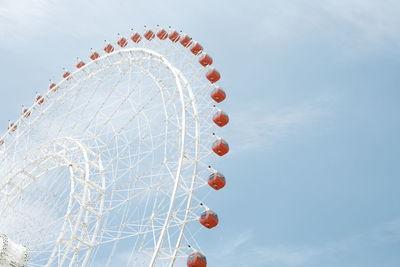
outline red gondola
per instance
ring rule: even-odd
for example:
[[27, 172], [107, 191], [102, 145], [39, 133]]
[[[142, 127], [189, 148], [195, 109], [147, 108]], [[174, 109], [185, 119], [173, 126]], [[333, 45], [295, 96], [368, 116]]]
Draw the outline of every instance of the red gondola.
[[150, 40], [154, 39], [155, 35], [153, 31], [151, 30], [147, 30], [144, 35], [145, 38], [150, 41]]
[[222, 189], [226, 184], [225, 176], [222, 174], [218, 172], [214, 172], [216, 173], [213, 173], [209, 176], [208, 183], [213, 189], [218, 190]]
[[185, 36], [181, 38], [180, 43], [185, 47], [189, 47], [192, 43], [192, 38], [187, 35], [185, 35]]
[[158, 31], [157, 36], [160, 40], [164, 40], [168, 38], [168, 33], [163, 29], [162, 29]]
[[10, 123], [8, 127], [9, 130], [13, 131], [13, 132], [17, 130], [17, 125], [13, 124], [15, 123]]
[[51, 83], [49, 86], [49, 90], [54, 91], [56, 91], [56, 84], [55, 83]]
[[203, 66], [205, 67], [212, 64], [213, 63], [213, 59], [208, 55], [207, 54], [203, 54], [199, 60], [199, 63]]
[[229, 147], [228, 143], [224, 140], [223, 139], [219, 139], [215, 141], [212, 146], [212, 149], [217, 155], [222, 156], [228, 153], [229, 151]]
[[90, 56], [91, 61], [92, 60], [95, 60], [99, 58], [100, 56], [97, 52], [93, 52]]
[[104, 47], [104, 51], [107, 53], [112, 53], [114, 51], [114, 47], [110, 44], [108, 44]]
[[206, 210], [208, 211], [204, 211], [201, 215], [199, 221], [202, 225], [209, 229], [213, 228], [218, 225], [219, 220], [218, 219], [218, 215], [214, 212], [210, 210]]
[[229, 116], [223, 111], [218, 111], [213, 117], [213, 119], [214, 123], [220, 127], [222, 127], [229, 123]]
[[131, 36], [131, 40], [136, 43], [139, 43], [141, 41], [141, 37], [139, 33], [136, 33]]
[[212, 91], [210, 95], [212, 99], [218, 103], [222, 102], [226, 98], [226, 94], [224, 90], [218, 87], [216, 88]]
[[180, 39], [180, 35], [177, 31], [173, 31], [170, 35], [169, 33], [169, 38], [172, 42], [176, 42]]
[[197, 42], [193, 44], [190, 49], [191, 51], [194, 55], [198, 55], [203, 51], [203, 47], [198, 43]]
[[205, 267], [207, 266], [207, 262], [206, 258], [202, 253], [198, 252], [193, 252], [188, 256], [187, 265], [189, 267]]
[[126, 38], [122, 37], [117, 41], [117, 43], [118, 45], [123, 48], [127, 46], [128, 42]]
[[65, 72], [63, 75], [63, 78], [67, 78], [71, 75], [70, 74], [69, 72]]
[[80, 69], [81, 68], [86, 65], [85, 64], [83, 61], [81, 61], [77, 63], [76, 68]]
[[41, 105], [42, 104], [44, 103], [44, 97], [43, 97], [39, 95], [39, 96], [36, 97], [36, 102]]
[[31, 113], [28, 109], [24, 108], [26, 109], [23, 109], [22, 114], [25, 118], [28, 118], [31, 114]]
[[218, 81], [221, 77], [219, 72], [215, 69], [212, 69], [206, 74], [206, 78], [212, 83], [214, 83]]

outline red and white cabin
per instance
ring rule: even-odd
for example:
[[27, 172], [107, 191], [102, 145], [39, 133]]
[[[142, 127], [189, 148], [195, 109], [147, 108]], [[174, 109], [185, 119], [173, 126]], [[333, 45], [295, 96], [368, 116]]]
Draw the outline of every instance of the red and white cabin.
[[226, 99], [226, 94], [224, 90], [219, 87], [216, 88], [212, 91], [210, 95], [213, 100], [218, 103], [219, 103]]
[[192, 252], [188, 257], [187, 262], [187, 266], [190, 267], [205, 267], [207, 266], [207, 262], [206, 258], [202, 253], [198, 252]]
[[213, 60], [209, 55], [205, 54], [204, 54], [200, 57], [199, 62], [200, 64], [205, 67], [211, 65], [212, 65], [213, 61]]
[[215, 172], [210, 175], [208, 179], [208, 183], [213, 189], [218, 190], [222, 189], [226, 184], [226, 180], [224, 175], [218, 172]]
[[223, 111], [221, 111], [223, 110], [219, 111], [213, 116], [213, 120], [216, 125], [220, 127], [222, 127], [228, 124], [229, 120], [229, 116]]
[[209, 229], [213, 228], [217, 226], [219, 221], [218, 219], [218, 215], [214, 212], [211, 210], [207, 210], [202, 213], [199, 219], [199, 222], [205, 227]]
[[212, 83], [214, 83], [218, 81], [221, 77], [220, 73], [215, 69], [211, 69], [206, 75], [206, 78]]
[[128, 42], [126, 38], [122, 37], [117, 41], [117, 44], [122, 48], [126, 47], [128, 44]]
[[173, 31], [173, 32], [169, 34], [169, 39], [173, 42], [178, 42], [180, 38], [180, 34], [176, 31]]
[[229, 147], [228, 143], [224, 140], [223, 139], [219, 139], [215, 141], [212, 146], [212, 149], [217, 155], [222, 156], [223, 156], [229, 152]]

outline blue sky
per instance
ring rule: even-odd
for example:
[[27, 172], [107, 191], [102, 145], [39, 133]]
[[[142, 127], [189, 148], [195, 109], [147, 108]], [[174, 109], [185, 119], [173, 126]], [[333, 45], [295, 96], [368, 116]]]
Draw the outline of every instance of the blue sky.
[[400, 111], [400, 2], [393, 0], [381, 0], [211, 1], [150, 1], [4, 0], [0, 4], [0, 68], [2, 104], [0, 108], [0, 121], [6, 129], [8, 120], [18, 117], [22, 104], [31, 105], [36, 91], [46, 91], [48, 79], [59, 80], [63, 67], [72, 68], [77, 56], [86, 57], [91, 47], [100, 48], [104, 39], [115, 39], [118, 32], [127, 33], [131, 27], [141, 30], [143, 25], [171, 25], [188, 33], [201, 42], [214, 59], [223, 77], [220, 84], [228, 92], [228, 100], [220, 106], [230, 114], [231, 122], [220, 134], [230, 141], [232, 151], [221, 164], [229, 185], [217, 194], [212, 194], [208, 202], [221, 216], [221, 224], [217, 229], [204, 233], [199, 239], [208, 257], [211, 266], [286, 267], [397, 267], [400, 263], [399, 157]]

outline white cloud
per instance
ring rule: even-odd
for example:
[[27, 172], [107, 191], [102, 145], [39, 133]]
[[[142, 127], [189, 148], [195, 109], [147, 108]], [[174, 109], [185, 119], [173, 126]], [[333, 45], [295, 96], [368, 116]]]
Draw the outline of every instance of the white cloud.
[[[339, 44], [355, 45], [360, 46], [372, 43], [379, 43], [389, 41], [398, 43], [400, 39], [400, 2], [395, 0], [382, 1], [376, 0], [349, 0], [345, 1], [329, 0], [312, 1], [306, 0], [299, 0], [297, 1], [270, 1], [264, 2], [264, 8], [261, 8], [257, 11], [259, 20], [254, 23], [254, 31], [256, 34], [251, 35], [258, 39], [259, 44], [273, 44], [286, 45], [290, 46], [295, 41], [304, 41], [324, 39], [330, 40]], [[247, 27], [250, 27], [250, 23], [248, 23]]]
[[310, 245], [299, 246], [281, 245], [274, 246], [254, 245], [255, 237], [256, 233], [249, 231], [238, 236], [219, 245], [220, 247], [214, 250], [222, 254], [215, 258], [222, 260], [217, 265], [223, 267], [227, 266], [232, 267], [236, 266], [247, 267], [273, 267], [277, 266], [284, 267], [307, 266], [322, 266], [329, 263], [332, 259], [345, 256], [347, 254], [354, 254], [360, 251], [366, 253], [369, 249], [373, 249], [380, 246], [388, 246], [394, 243], [400, 243], [400, 218], [380, 225], [362, 234], [350, 236], [346, 238], [329, 242], [320, 246]]
[[[177, 27], [188, 27], [207, 28], [212, 24], [217, 30], [228, 29], [233, 25], [251, 36], [250, 41], [265, 43], [289, 44], [293, 40], [325, 37], [373, 41], [390, 40], [399, 41], [400, 31], [400, 2], [395, 0], [380, 1], [376, 0], [353, 0], [341, 1], [333, 0], [261, 1], [227, 3], [227, 2], [204, 1], [203, 5], [197, 6], [179, 0], [171, 1], [167, 4], [157, 0], [150, 0], [146, 2], [128, 1], [111, 1], [101, 0], [95, 1], [55, 0], [3, 0], [0, 4], [0, 35], [3, 43], [9, 38], [16, 39], [28, 36], [33, 37], [32, 32], [45, 32], [53, 29], [70, 34], [92, 34], [116, 29], [115, 25], [124, 25], [121, 31], [127, 30], [132, 26], [165, 22], [169, 24], [178, 23]], [[212, 22], [214, 17], [223, 11], [225, 17], [217, 23]], [[171, 16], [175, 11], [179, 16]]]
[[14, 40], [23, 39], [31, 35], [32, 31], [44, 31], [41, 26], [45, 27], [45, 25], [51, 15], [52, 5], [52, 1], [48, 0], [20, 0], [16, 1], [12, 0], [5, 0], [0, 2], [0, 38], [2, 42], [6, 42], [11, 39]]
[[248, 108], [244, 108], [239, 112], [233, 113], [231, 117], [233, 121], [231, 127], [230, 126], [231, 137], [237, 146], [243, 149], [255, 149], [260, 146], [265, 147], [265, 145], [270, 146], [274, 144], [283, 138], [297, 133], [300, 128], [318, 119], [322, 116], [323, 112], [317, 105], [306, 104], [292, 107], [279, 107], [274, 110], [267, 110], [263, 105], [259, 105]]

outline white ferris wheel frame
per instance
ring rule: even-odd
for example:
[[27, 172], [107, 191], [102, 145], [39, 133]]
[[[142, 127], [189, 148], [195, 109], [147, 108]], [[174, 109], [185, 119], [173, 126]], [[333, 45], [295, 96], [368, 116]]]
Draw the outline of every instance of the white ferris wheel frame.
[[[89, 165], [98, 169], [100, 174], [104, 173], [100, 155], [96, 154], [83, 144], [76, 140], [69, 138], [55, 139], [41, 147], [40, 153], [44, 154], [35, 160], [27, 159], [27, 165], [32, 163], [44, 171], [49, 171], [62, 165], [68, 166], [70, 173], [71, 188], [69, 202], [63, 228], [72, 223], [68, 221], [68, 216], [72, 211], [72, 206], [71, 202], [75, 200], [81, 203], [78, 218], [87, 217], [91, 217], [87, 214], [95, 215], [92, 217], [98, 219], [93, 222], [95, 225], [92, 240], [83, 240], [79, 235], [79, 226], [75, 221], [74, 236], [70, 237], [76, 241], [75, 247], [71, 243], [66, 247], [72, 251], [80, 248], [82, 245], [87, 247], [82, 266], [87, 264], [93, 247], [95, 246], [96, 239], [101, 223], [104, 206], [104, 198], [98, 207], [90, 207], [85, 201], [87, 194], [93, 194], [104, 195], [106, 188], [106, 184], [104, 176], [96, 177], [90, 177]], [[157, 61], [164, 66], [173, 74], [181, 103], [181, 127], [180, 138], [181, 142], [179, 150], [179, 159], [168, 210], [160, 234], [153, 252], [149, 266], [155, 266], [162, 245], [173, 214], [174, 203], [176, 199], [177, 190], [179, 186], [184, 158], [186, 130], [186, 120], [187, 114], [185, 98], [183, 90], [186, 89], [189, 96], [189, 100], [192, 107], [192, 117], [195, 121], [195, 134], [193, 138], [195, 141], [195, 156], [197, 161], [198, 155], [200, 135], [200, 117], [197, 109], [196, 100], [191, 85], [180, 70], [176, 68], [162, 55], [150, 49], [138, 47], [124, 48], [114, 52], [103, 55], [96, 60], [89, 62], [84, 66], [71, 73], [70, 77], [75, 77], [79, 72], [84, 72], [89, 66], [106, 61], [115, 54], [128, 55], [132, 58], [136, 54], [142, 55], [142, 58], [151, 59]], [[193, 173], [186, 203], [184, 219], [182, 222], [179, 234], [171, 256], [171, 263], [167, 266], [174, 266], [177, 255], [181, 245], [193, 200], [193, 193], [197, 176], [197, 172], [198, 164], [196, 164]], [[60, 157], [59, 151], [52, 151], [48, 148], [60, 146], [66, 154], [69, 150], [79, 150], [84, 159], [85, 166], [77, 166], [67, 158]], [[22, 171], [15, 174], [4, 184], [11, 185], [15, 185], [14, 178], [27, 179], [32, 183], [41, 176]], [[142, 74], [150, 76], [155, 82], [161, 93], [164, 89], [162, 82], [148, 71], [141, 69]], [[75, 195], [75, 186], [83, 185], [85, 194], [82, 196]], [[42, 162], [49, 158], [56, 159], [57, 164], [50, 166], [43, 166]], [[46, 266], [51, 266], [57, 254], [57, 245], [56, 245]], [[64, 231], [60, 232], [57, 242], [65, 242]], [[2, 138], [3, 141], [14, 132], [10, 128]], [[33, 111], [40, 104], [36, 101], [28, 110]], [[67, 258], [68, 250], [61, 260], [61, 266]], [[21, 118], [14, 123], [18, 125], [25, 119], [22, 115]], [[59, 87], [68, 80], [65, 79], [55, 86]], [[53, 92], [49, 91], [44, 97], [45, 99]], [[20, 182], [27, 187], [31, 183]], [[72, 258], [69, 266], [73, 266], [74, 258]], [[20, 188], [16, 189], [22, 192], [25, 188]], [[0, 191], [3, 190], [0, 183]], [[24, 170], [30, 168], [21, 168]], [[11, 198], [6, 201], [12, 201]]]

